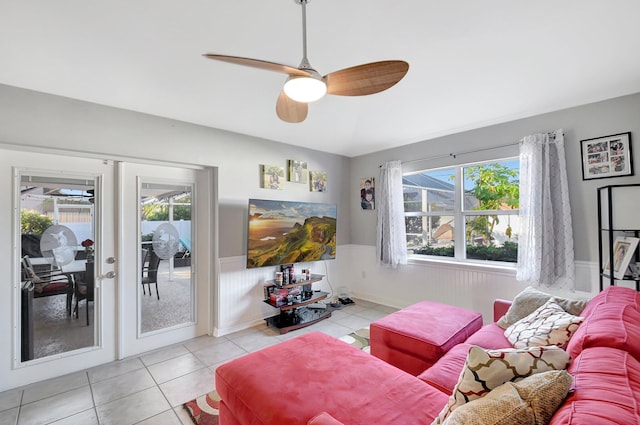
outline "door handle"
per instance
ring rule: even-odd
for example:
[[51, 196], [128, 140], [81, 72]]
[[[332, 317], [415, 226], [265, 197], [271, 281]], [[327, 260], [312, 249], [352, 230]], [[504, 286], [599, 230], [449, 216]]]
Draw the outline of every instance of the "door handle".
[[109, 257], [106, 259], [106, 263], [109, 264], [114, 264], [116, 261], [117, 260], [113, 257]]

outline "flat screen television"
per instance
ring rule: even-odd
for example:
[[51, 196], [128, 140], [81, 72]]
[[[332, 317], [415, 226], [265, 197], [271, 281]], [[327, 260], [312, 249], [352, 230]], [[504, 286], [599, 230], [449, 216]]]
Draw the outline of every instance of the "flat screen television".
[[255, 268], [269, 266], [334, 259], [336, 254], [337, 205], [331, 204], [253, 199], [249, 199], [248, 220], [247, 268]]

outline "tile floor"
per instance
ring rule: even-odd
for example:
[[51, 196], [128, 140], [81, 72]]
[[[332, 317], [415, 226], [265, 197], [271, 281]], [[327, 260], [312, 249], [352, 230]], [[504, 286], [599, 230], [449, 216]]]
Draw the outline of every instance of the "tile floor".
[[364, 327], [396, 309], [356, 299], [356, 303], [332, 312], [332, 317], [308, 327], [280, 335], [276, 329], [261, 325], [222, 337], [201, 337], [134, 357], [68, 375], [0, 393], [0, 425], [30, 425], [34, 424], [79, 425], [125, 425], [130, 424], [159, 425], [186, 425], [192, 423], [182, 404], [214, 389], [214, 372], [217, 366], [245, 354], [311, 331], [321, 331], [337, 338]]

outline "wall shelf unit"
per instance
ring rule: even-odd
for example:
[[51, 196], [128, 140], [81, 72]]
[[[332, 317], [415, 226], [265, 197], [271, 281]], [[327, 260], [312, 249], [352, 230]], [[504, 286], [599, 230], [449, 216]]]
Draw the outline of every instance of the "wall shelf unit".
[[[611, 287], [620, 281], [634, 281], [636, 290], [640, 292], [640, 276], [636, 264], [640, 263], [640, 251], [635, 245], [631, 244], [633, 251], [629, 266], [622, 267], [624, 270], [616, 270], [619, 260], [616, 256], [616, 242], [636, 239], [640, 238], [640, 216], [637, 211], [640, 198], [640, 184], [627, 184], [623, 185], [610, 185], [597, 188], [598, 222], [599, 270], [600, 291], [602, 291], [607, 281]], [[613, 268], [609, 262], [613, 259]]]

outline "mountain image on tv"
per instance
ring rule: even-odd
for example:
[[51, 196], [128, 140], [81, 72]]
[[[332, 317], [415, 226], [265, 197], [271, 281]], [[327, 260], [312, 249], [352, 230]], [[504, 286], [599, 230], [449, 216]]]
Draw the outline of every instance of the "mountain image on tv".
[[330, 259], [334, 259], [336, 254], [336, 238], [337, 208], [335, 204], [249, 199], [247, 255], [247, 268], [253, 268], [301, 262], [307, 262]]

